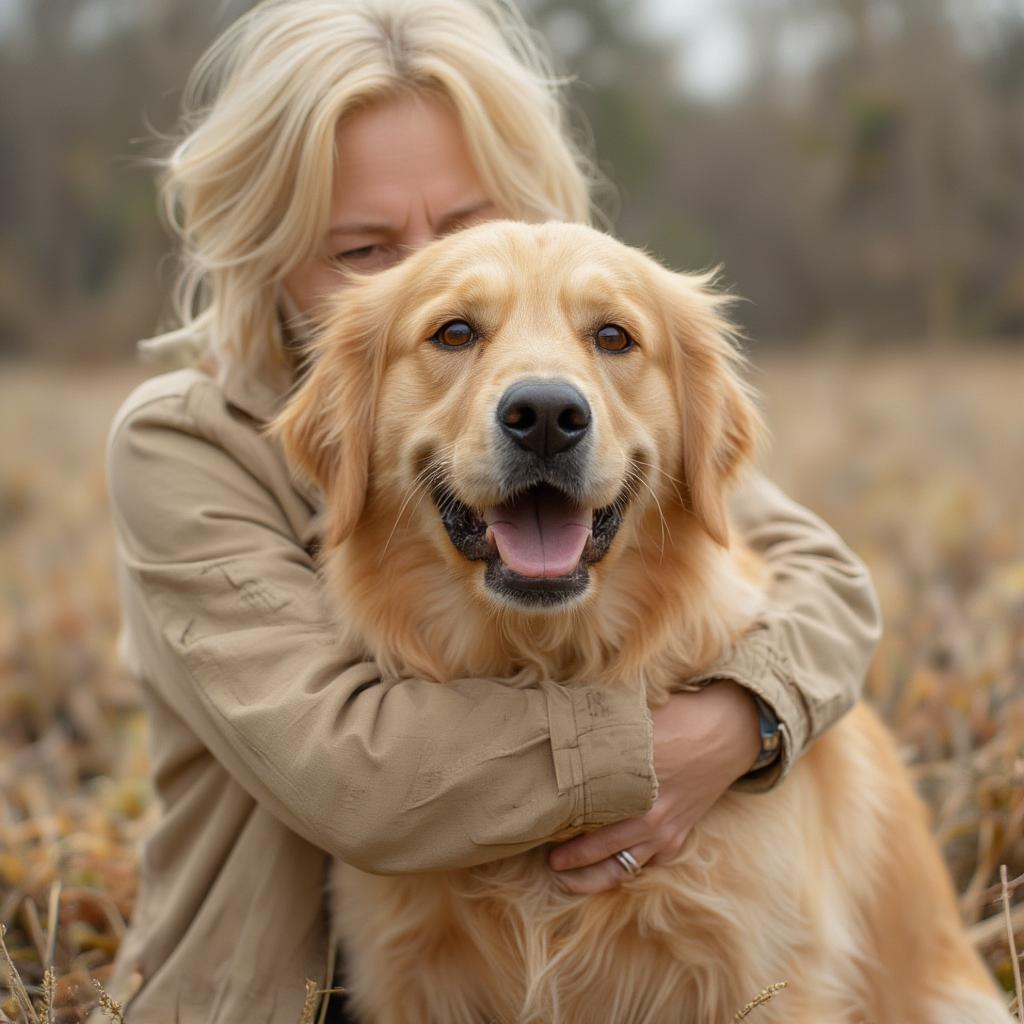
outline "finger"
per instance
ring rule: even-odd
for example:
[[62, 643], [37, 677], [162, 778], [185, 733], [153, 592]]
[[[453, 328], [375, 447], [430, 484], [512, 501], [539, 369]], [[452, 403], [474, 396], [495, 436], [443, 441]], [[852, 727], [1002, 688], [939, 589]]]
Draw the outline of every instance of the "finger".
[[569, 892], [581, 895], [610, 891], [619, 887], [625, 878], [623, 870], [617, 862], [607, 859], [598, 863], [574, 870], [552, 873], [560, 886]]
[[650, 848], [651, 852], [647, 860], [640, 862], [652, 865], [669, 865], [677, 861], [682, 852], [690, 832], [688, 828], [682, 831], [678, 831], [664, 843], [653, 843]]
[[[553, 876], [564, 889], [575, 894], [590, 894], [614, 890], [633, 876], [616, 858], [612, 857], [604, 859], [600, 863], [569, 871], [554, 872]], [[653, 844], [647, 843], [631, 848], [630, 852], [641, 866], [649, 862], [653, 857], [656, 851]]]
[[549, 866], [556, 871], [568, 871], [598, 865], [619, 851], [650, 840], [653, 827], [642, 818], [613, 823], [593, 832], [575, 837], [569, 841], [553, 847], [548, 856]]

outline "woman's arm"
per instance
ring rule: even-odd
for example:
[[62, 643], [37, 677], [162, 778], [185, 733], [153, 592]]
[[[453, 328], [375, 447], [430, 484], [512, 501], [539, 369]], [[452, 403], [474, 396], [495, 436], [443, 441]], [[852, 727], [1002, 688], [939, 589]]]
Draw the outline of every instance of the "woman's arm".
[[867, 568], [838, 535], [816, 515], [792, 501], [765, 477], [752, 472], [733, 495], [730, 510], [736, 530], [764, 560], [770, 576], [767, 606], [752, 629], [710, 669], [690, 683], [698, 684], [711, 679], [731, 679], [762, 698], [771, 707], [780, 723], [783, 742], [779, 763], [737, 783], [740, 788], [762, 790], [770, 788], [784, 776], [809, 743], [845, 714], [861, 696], [867, 670], [881, 634], [881, 614]]
[[[793, 502], [762, 476], [752, 473], [734, 495], [730, 510], [735, 528], [765, 561], [771, 578], [766, 609], [751, 629], [708, 670], [686, 684], [706, 686], [698, 692], [677, 694], [654, 713], [654, 754], [660, 794], [651, 810], [643, 817], [610, 825], [557, 846], [549, 859], [567, 887], [576, 892], [602, 891], [620, 885], [625, 872], [610, 856], [629, 848], [641, 863], [670, 859], [681, 847], [690, 829], [729, 786], [758, 791], [777, 785], [808, 744], [850, 709], [861, 693], [867, 668], [880, 634], [881, 620], [876, 597], [865, 566], [821, 519]], [[746, 774], [759, 749], [758, 718], [751, 693], [760, 696], [774, 712], [780, 724], [782, 749], [779, 761], [753, 774]]]
[[[641, 692], [564, 688], [551, 684], [525, 690], [473, 678], [442, 686], [421, 681], [382, 682], [376, 666], [339, 647], [321, 601], [323, 591], [300, 535], [313, 515], [291, 488], [287, 467], [277, 451], [244, 417], [230, 413], [216, 384], [196, 371], [184, 371], [148, 382], [125, 404], [109, 443], [109, 477], [119, 552], [126, 641], [137, 672], [152, 691], [255, 799], [311, 843], [359, 867], [379, 873], [421, 871], [483, 862], [526, 849], [551, 835], [645, 813], [657, 787], [651, 769], [651, 727]], [[161, 736], [156, 735], [153, 760], [159, 765]]]

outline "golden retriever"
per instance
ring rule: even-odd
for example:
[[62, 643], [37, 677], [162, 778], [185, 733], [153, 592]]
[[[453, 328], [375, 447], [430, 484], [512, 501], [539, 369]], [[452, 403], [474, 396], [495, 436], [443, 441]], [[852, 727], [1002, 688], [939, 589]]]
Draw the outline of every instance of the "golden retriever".
[[[444, 680], [474, 676], [514, 677], [525, 685], [540, 678], [600, 686], [643, 685], [652, 706], [709, 663], [753, 620], [764, 592], [753, 558], [729, 531], [725, 496], [756, 444], [758, 417], [737, 372], [739, 360], [709, 278], [674, 274], [641, 253], [583, 226], [497, 222], [465, 230], [421, 250], [393, 270], [354, 280], [326, 319], [314, 364], [275, 426], [293, 462], [317, 481], [325, 496], [324, 565], [346, 611], [342, 623], [388, 675]], [[569, 895], [553, 880], [544, 849], [470, 869], [397, 877], [371, 876], [338, 864], [333, 919], [357, 1010], [366, 1024], [724, 1024], [765, 985], [785, 979], [789, 989], [756, 1011], [761, 1024], [996, 1024], [1010, 1019], [961, 927], [950, 881], [890, 736], [871, 712], [860, 706], [811, 746], [784, 783], [762, 796], [729, 791], [694, 829], [674, 863], [646, 868], [616, 891], [587, 896]]]

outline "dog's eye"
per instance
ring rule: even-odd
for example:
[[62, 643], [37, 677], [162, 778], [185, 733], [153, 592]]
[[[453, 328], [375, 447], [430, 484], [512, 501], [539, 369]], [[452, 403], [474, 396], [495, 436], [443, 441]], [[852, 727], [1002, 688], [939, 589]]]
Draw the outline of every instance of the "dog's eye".
[[461, 348], [466, 347], [477, 340], [478, 336], [473, 327], [464, 321], [454, 320], [442, 326], [430, 340], [445, 347], [452, 348]]
[[595, 341], [599, 349], [607, 352], [620, 353], [630, 350], [634, 346], [634, 342], [630, 335], [620, 326], [613, 324], [606, 324], [595, 333]]

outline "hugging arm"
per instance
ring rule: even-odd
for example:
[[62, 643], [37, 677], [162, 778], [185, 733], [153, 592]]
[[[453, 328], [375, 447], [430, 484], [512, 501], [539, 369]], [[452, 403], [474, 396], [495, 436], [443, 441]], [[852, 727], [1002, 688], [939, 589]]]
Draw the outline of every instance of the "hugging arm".
[[[620, 885], [625, 874], [611, 856], [628, 848], [641, 863], [668, 861], [680, 851], [690, 829], [729, 787], [753, 791], [768, 790], [784, 777], [810, 741], [834, 723], [858, 700], [881, 627], [877, 600], [866, 568], [826, 523], [792, 501], [764, 477], [751, 472], [733, 494], [730, 509], [733, 525], [749, 546], [763, 558], [769, 574], [767, 601], [757, 621], [714, 665], [686, 685], [704, 685], [698, 692], [679, 692], [654, 713], [654, 757], [660, 792], [652, 809], [641, 817], [611, 824], [554, 848], [550, 861], [570, 890], [581, 893], [603, 891]], [[747, 772], [759, 748], [758, 719], [750, 694], [758, 695], [778, 717], [782, 742], [780, 759], [757, 772]]]
[[[520, 852], [557, 833], [644, 813], [654, 798], [650, 721], [640, 692], [561, 688], [553, 683], [523, 690], [491, 680], [464, 679], [443, 687], [420, 680], [383, 681], [376, 665], [338, 643], [326, 616], [315, 568], [298, 535], [296, 515], [279, 500], [289, 480], [283, 460], [266, 480], [266, 438], [225, 414], [220, 390], [197, 374], [178, 374], [179, 387], [130, 400], [110, 436], [108, 466], [119, 557], [127, 652], [145, 688], [194, 738], [198, 757], [214, 757], [251, 797], [309, 842], [349, 863], [382, 874], [464, 866]], [[166, 756], [153, 765], [165, 803], [184, 767]]]
[[747, 544], [763, 558], [770, 577], [766, 606], [753, 627], [717, 663], [695, 681], [729, 678], [765, 700], [780, 722], [783, 750], [777, 763], [738, 781], [739, 788], [758, 790], [770, 788], [784, 776], [808, 744], [847, 712], [860, 697], [869, 664], [880, 636], [881, 620], [877, 599], [866, 567], [823, 520], [786, 497], [775, 485], [757, 473], [748, 474], [732, 496], [730, 510], [734, 527]]

